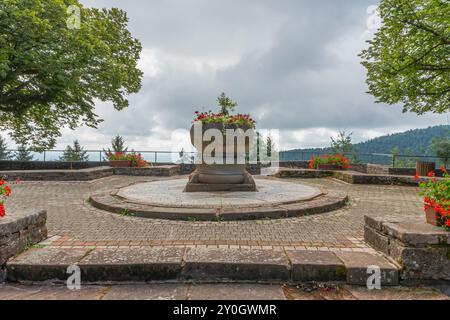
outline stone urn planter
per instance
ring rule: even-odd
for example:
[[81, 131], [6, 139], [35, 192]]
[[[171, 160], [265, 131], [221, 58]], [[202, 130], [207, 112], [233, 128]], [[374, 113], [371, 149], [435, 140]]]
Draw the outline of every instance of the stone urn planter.
[[110, 167], [117, 168], [130, 167], [130, 162], [127, 160], [109, 160], [108, 163]]
[[429, 172], [435, 172], [435, 168], [436, 166], [435, 162], [426, 162], [418, 160], [416, 162], [416, 171], [419, 176], [427, 176]]
[[[201, 162], [196, 164], [196, 170], [190, 175], [188, 183], [184, 192], [226, 191], [256, 191], [256, 186], [253, 178], [246, 168], [245, 161], [245, 155], [250, 149], [250, 143], [248, 138], [240, 137], [244, 143], [239, 150], [236, 145], [235, 139], [227, 139], [226, 130], [230, 129], [234, 130], [241, 129], [245, 132], [251, 127], [239, 126], [233, 124], [215, 123], [210, 123], [201, 125], [201, 137], [204, 137], [205, 131], [212, 129], [216, 129], [215, 133], [221, 132], [223, 139], [222, 147], [223, 149], [222, 163], [216, 163], [204, 152], [208, 150], [208, 146], [212, 144], [214, 140], [206, 141], [200, 140], [196, 146], [195, 135], [195, 125], [192, 126], [190, 132], [191, 142], [197, 150], [202, 156]], [[226, 152], [231, 147], [233, 151], [228, 160]], [[212, 151], [211, 156], [215, 157], [216, 153]]]
[[436, 226], [438, 225], [438, 216], [434, 209], [435, 208], [430, 207], [425, 210], [426, 222], [429, 224]]
[[342, 167], [338, 165], [334, 164], [318, 164], [317, 166], [317, 170], [324, 170], [333, 171], [342, 170]]

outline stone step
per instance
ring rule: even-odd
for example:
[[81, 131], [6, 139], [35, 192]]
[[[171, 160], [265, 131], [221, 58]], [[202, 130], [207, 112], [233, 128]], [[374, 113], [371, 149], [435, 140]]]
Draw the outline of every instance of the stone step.
[[72, 265], [78, 265], [81, 271], [81, 281], [92, 283], [130, 281], [161, 281], [196, 282], [250, 282], [295, 283], [311, 281], [345, 281], [351, 284], [365, 285], [369, 276], [366, 269], [370, 266], [379, 266], [382, 278], [381, 285], [398, 285], [398, 268], [380, 256], [364, 252], [343, 252], [295, 250], [228, 249], [201, 247], [190, 248], [174, 247], [142, 247], [86, 249], [41, 247], [28, 250], [7, 263], [7, 279], [12, 282], [23, 281], [39, 282], [44, 281], [62, 282], [68, 279], [67, 268]]

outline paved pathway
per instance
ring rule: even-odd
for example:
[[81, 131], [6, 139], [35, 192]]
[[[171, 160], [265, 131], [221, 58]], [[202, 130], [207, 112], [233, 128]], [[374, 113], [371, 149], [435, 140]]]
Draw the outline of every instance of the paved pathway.
[[48, 223], [49, 233], [52, 237], [46, 244], [68, 247], [87, 246], [120, 246], [173, 245], [188, 246], [203, 245], [224, 247], [245, 246], [256, 246], [264, 249], [281, 248], [339, 250], [359, 251], [370, 250], [363, 241], [363, 215], [371, 213], [382, 215], [395, 213], [406, 217], [422, 214], [420, 201], [416, 188], [400, 186], [352, 185], [333, 179], [289, 179], [288, 181], [348, 192], [351, 202], [346, 208], [336, 211], [312, 216], [272, 220], [221, 222], [197, 222], [160, 220], [121, 216], [93, 208], [87, 201], [90, 194], [119, 186], [124, 186], [141, 181], [161, 180], [165, 178], [113, 176], [90, 182], [23, 182], [14, 188], [14, 194], [8, 204], [9, 211], [12, 215], [20, 210], [46, 209], [48, 213]]
[[340, 286], [324, 285], [285, 286], [275, 285], [240, 284], [136, 284], [131, 285], [96, 286], [92, 285], [82, 286], [80, 290], [69, 290], [64, 286], [34, 285], [30, 286], [24, 285], [0, 285], [0, 300], [117, 300], [246, 300], [369, 300], [373, 299], [380, 300], [408, 300], [412, 299], [429, 300], [449, 300], [448, 289], [436, 287], [399, 287], [383, 288], [379, 290], [369, 290], [365, 288], [345, 285]]

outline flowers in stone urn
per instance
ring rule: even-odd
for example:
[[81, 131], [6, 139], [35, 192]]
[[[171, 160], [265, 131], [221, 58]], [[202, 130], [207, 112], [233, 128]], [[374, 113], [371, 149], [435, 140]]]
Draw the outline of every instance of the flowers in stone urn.
[[[420, 195], [423, 196], [424, 208], [428, 223], [438, 226], [441, 226], [450, 231], [450, 174], [442, 165], [441, 170], [443, 173], [443, 178], [438, 180], [435, 176], [434, 172], [430, 172], [428, 175], [429, 179], [426, 181], [422, 181], [419, 183]], [[418, 174], [416, 174], [415, 179], [419, 180]]]
[[211, 111], [205, 112], [196, 111], [194, 120], [190, 130], [190, 136], [192, 145], [197, 149], [198, 155], [196, 159], [196, 169], [190, 176], [185, 191], [190, 192], [210, 191], [214, 184], [214, 191], [256, 191], [256, 186], [253, 179], [246, 169], [246, 160], [245, 156], [249, 153], [250, 147], [254, 143], [256, 122], [250, 115], [244, 114], [239, 114], [233, 115], [229, 113], [238, 105], [223, 93], [218, 98], [219, 112], [215, 113]]
[[217, 99], [218, 103], [220, 109], [218, 113], [214, 113], [211, 111], [206, 112], [202, 112], [196, 111], [195, 114], [194, 122], [201, 122], [204, 124], [216, 124], [235, 125], [241, 127], [251, 128], [255, 128], [256, 121], [251, 117], [247, 114], [242, 114], [230, 115], [230, 112], [234, 110], [237, 105], [237, 103], [233, 101], [224, 94], [226, 93], [222, 93]]
[[254, 119], [247, 114], [243, 114], [231, 115], [220, 113], [214, 113], [210, 111], [201, 113], [196, 110], [195, 115], [194, 123], [199, 121], [204, 124], [215, 123], [220, 123], [241, 126], [250, 128], [254, 128], [256, 123]]
[[4, 179], [0, 179], [0, 218], [4, 217], [6, 215], [6, 211], [4, 205], [7, 198], [11, 195], [12, 191], [10, 187], [9, 187]]

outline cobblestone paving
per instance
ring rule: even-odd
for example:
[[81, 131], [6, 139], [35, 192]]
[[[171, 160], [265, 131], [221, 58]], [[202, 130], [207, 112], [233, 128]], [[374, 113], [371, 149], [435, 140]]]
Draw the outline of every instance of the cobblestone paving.
[[48, 243], [61, 246], [90, 246], [173, 245], [188, 246], [199, 245], [222, 246], [257, 246], [264, 249], [270, 249], [280, 246], [285, 248], [306, 249], [316, 248], [361, 251], [368, 250], [363, 240], [363, 215], [374, 213], [380, 215], [395, 214], [407, 216], [422, 214], [420, 201], [416, 188], [404, 186], [353, 185], [332, 179], [289, 179], [284, 181], [328, 188], [332, 190], [346, 191], [350, 199], [349, 205], [341, 210], [311, 216], [285, 219], [248, 221], [218, 222], [197, 222], [161, 220], [121, 216], [93, 208], [87, 201], [90, 194], [119, 186], [124, 186], [141, 181], [168, 179], [162, 178], [119, 176], [113, 176], [90, 182], [23, 182], [14, 187], [14, 193], [7, 206], [10, 215], [22, 210], [46, 209], [48, 213], [48, 224], [49, 233], [52, 237]]

